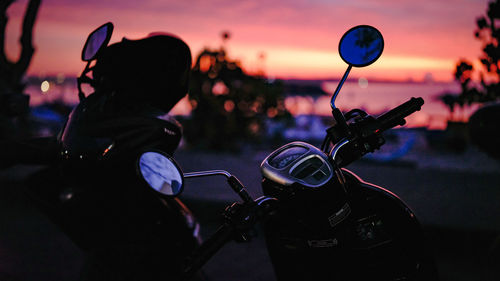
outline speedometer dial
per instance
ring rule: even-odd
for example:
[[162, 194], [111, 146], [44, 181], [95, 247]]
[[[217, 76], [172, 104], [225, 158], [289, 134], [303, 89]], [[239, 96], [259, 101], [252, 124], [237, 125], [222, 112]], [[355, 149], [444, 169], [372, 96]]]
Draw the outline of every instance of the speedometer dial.
[[280, 169], [287, 167], [289, 165], [308, 151], [308, 149], [302, 146], [294, 146], [280, 152], [280, 153], [273, 157], [269, 164], [275, 168]]

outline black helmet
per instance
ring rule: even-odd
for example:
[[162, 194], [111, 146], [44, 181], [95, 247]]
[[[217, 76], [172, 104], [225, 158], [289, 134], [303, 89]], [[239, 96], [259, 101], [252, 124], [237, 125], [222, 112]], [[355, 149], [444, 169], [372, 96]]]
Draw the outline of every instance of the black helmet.
[[105, 48], [98, 54], [96, 63], [93, 69], [94, 86], [97, 94], [112, 95], [111, 99], [116, 106], [142, 103], [146, 103], [167, 112], [181, 99], [187, 94], [189, 77], [192, 59], [190, 50], [186, 43], [177, 37], [164, 34], [155, 34], [140, 40], [129, 40], [125, 38], [120, 42], [111, 45]]
[[[165, 114], [181, 99], [187, 94], [191, 63], [191, 55], [189, 47], [180, 39], [172, 35], [160, 34], [152, 35], [140, 40], [131, 40], [123, 39], [121, 42], [106, 46], [112, 30], [112, 24], [108, 23], [97, 29], [89, 37], [83, 51], [82, 58], [89, 63], [79, 79], [79, 83], [89, 83], [95, 88], [95, 92], [86, 97], [81, 98], [80, 104], [73, 110], [60, 136], [63, 159], [76, 159], [80, 164], [87, 160], [110, 159], [119, 159], [132, 155], [145, 147], [155, 147], [171, 154], [179, 143], [182, 133], [180, 124], [167, 118]], [[93, 70], [93, 80], [85, 75]], [[90, 61], [96, 59], [95, 67], [90, 67]], [[107, 34], [102, 33], [103, 27]]]

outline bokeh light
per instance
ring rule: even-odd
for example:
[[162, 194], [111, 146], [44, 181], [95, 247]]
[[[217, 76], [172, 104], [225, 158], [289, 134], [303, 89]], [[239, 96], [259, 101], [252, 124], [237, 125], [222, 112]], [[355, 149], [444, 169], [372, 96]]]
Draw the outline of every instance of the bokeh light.
[[50, 83], [46, 80], [42, 82], [41, 85], [41, 89], [42, 93], [47, 93], [49, 91], [50, 87]]

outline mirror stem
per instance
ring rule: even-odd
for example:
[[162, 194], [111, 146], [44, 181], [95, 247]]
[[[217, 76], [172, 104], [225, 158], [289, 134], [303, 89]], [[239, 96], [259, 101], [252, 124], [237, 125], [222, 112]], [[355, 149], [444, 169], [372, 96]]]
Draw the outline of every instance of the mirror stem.
[[77, 84], [78, 94], [79, 100], [80, 102], [86, 98], [81, 86], [82, 83], [88, 83], [88, 81], [84, 81], [85, 78], [87, 73], [90, 71], [90, 67], [91, 61], [88, 61], [84, 69], [80, 75], [77, 79]]
[[349, 65], [343, 76], [338, 85], [335, 91], [331, 100], [331, 105], [332, 109], [334, 109], [336, 108], [335, 103], [335, 101], [339, 92], [348, 76], [352, 68], [352, 65]]
[[230, 186], [240, 197], [245, 203], [249, 203], [253, 202], [253, 200], [239, 180], [228, 172], [224, 170], [212, 170], [210, 171], [206, 171], [194, 172], [184, 173], [184, 178], [199, 177], [211, 176], [218, 175], [222, 175], [226, 177]]
[[232, 176], [229, 172], [222, 170], [212, 170], [208, 171], [192, 172], [185, 173], [183, 174], [184, 178], [199, 177], [209, 176], [220, 175], [227, 177], [225, 178], [229, 178]]

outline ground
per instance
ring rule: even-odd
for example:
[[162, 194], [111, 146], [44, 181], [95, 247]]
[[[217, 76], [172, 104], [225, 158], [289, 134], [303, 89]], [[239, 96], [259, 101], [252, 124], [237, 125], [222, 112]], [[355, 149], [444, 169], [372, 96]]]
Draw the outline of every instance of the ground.
[[[413, 210], [422, 223], [436, 258], [442, 280], [500, 280], [500, 204], [500, 171], [490, 167], [470, 169], [457, 169], [457, 165], [467, 167], [473, 160], [450, 155], [442, 155], [427, 159], [425, 163], [405, 161], [382, 164], [371, 161], [359, 161], [350, 168], [365, 180], [384, 187], [400, 196]], [[0, 172], [0, 280], [76, 280], [83, 258], [83, 253], [42, 214], [28, 203], [19, 190], [22, 180], [38, 167], [20, 166]], [[273, 272], [261, 233], [249, 243], [228, 243], [203, 269], [214, 280], [274, 280]], [[181, 150], [174, 155], [185, 172], [210, 169], [226, 169], [235, 175], [246, 185], [252, 196], [261, 196], [259, 167], [262, 160], [270, 151], [259, 151], [251, 150], [238, 154], [231, 154]], [[216, 229], [220, 221], [219, 215], [225, 205], [238, 199], [222, 178], [187, 179], [185, 190], [181, 197], [197, 215], [202, 225], [202, 234], [206, 237]], [[444, 164], [448, 156], [452, 163]], [[468, 161], [461, 165], [456, 161]]]

